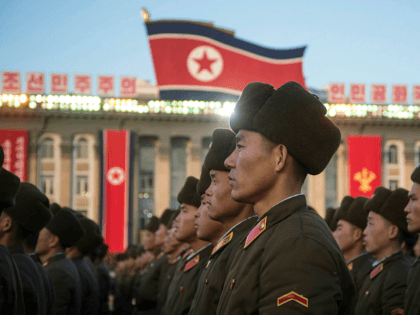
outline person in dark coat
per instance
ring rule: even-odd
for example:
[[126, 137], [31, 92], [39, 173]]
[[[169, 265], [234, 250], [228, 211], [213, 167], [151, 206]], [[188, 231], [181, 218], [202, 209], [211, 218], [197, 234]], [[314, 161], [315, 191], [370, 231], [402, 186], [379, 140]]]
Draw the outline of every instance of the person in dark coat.
[[95, 223], [87, 218], [79, 218], [80, 225], [81, 225], [85, 232], [84, 236], [79, 239], [73, 246], [68, 247], [65, 249], [66, 257], [72, 260], [76, 267], [80, 277], [82, 292], [82, 305], [80, 314], [83, 315], [97, 314], [99, 307], [99, 286], [96, 273], [91, 268], [88, 263], [88, 260], [83, 256], [88, 255], [98, 247], [102, 242], [102, 238], [96, 234]]
[[177, 197], [178, 201], [181, 205], [181, 212], [177, 219], [179, 225], [176, 234], [176, 238], [181, 241], [188, 243], [194, 252], [189, 255], [185, 261], [181, 261], [177, 264], [177, 268], [170, 285], [166, 302], [164, 307], [163, 314], [168, 315], [175, 315], [188, 314], [196, 291], [199, 278], [207, 262], [213, 248], [213, 245], [201, 240], [197, 236], [197, 231], [195, 225], [195, 213], [201, 205], [201, 197], [196, 190], [198, 179], [191, 176], [186, 179], [183, 187]]
[[404, 298], [407, 285], [407, 277], [410, 264], [401, 251], [401, 244], [403, 239], [404, 233], [407, 233], [407, 224], [405, 216], [404, 209], [409, 200], [408, 195], [408, 191], [402, 188], [392, 191], [384, 187], [377, 187], [372, 198], [367, 201], [364, 207], [369, 213], [367, 226], [364, 232], [364, 244], [368, 253], [375, 256], [376, 260], [372, 266], [369, 277], [367, 277], [359, 292], [359, 296], [356, 311], [356, 315], [393, 314], [404, 314]]
[[230, 118], [230, 126], [236, 134], [237, 145], [233, 153], [224, 161], [229, 170], [229, 183], [232, 188], [231, 196], [236, 201], [252, 204], [255, 212], [259, 219], [256, 226], [250, 231], [237, 252], [225, 282], [216, 314], [338, 314], [353, 314], [356, 300], [356, 290], [342, 254], [327, 224], [315, 211], [308, 210], [305, 197], [300, 191], [307, 174], [316, 175], [323, 171], [340, 144], [341, 136], [339, 129], [326, 116], [326, 108], [317, 98], [296, 82], [287, 82], [276, 90], [269, 84], [254, 82], [245, 87]]
[[[0, 294], [0, 309], [2, 313], [6, 314], [21, 315], [25, 314], [23, 290], [21, 279], [17, 266], [13, 258], [8, 249], [4, 245], [0, 245], [0, 285], [1, 289]], [[0, 213], [2, 213], [4, 209], [15, 205], [16, 200], [15, 197], [18, 191], [20, 184], [20, 179], [15, 175], [2, 167], [4, 160], [4, 152], [2, 147], [0, 145]]]
[[326, 209], [326, 214], [324, 219], [327, 224], [332, 232], [333, 232], [333, 236], [337, 228], [337, 223], [335, 220], [335, 214], [337, 210], [337, 209], [333, 207], [330, 207]]
[[49, 200], [38, 188], [29, 183], [25, 182], [20, 184], [19, 190], [16, 196], [16, 205], [5, 209], [0, 216], [0, 244], [7, 246], [15, 261], [19, 270], [23, 287], [26, 314], [46, 314], [47, 310], [46, 301], [46, 296], [42, 278], [38, 271], [35, 263], [24, 251], [23, 241], [31, 234], [36, 234], [51, 220], [52, 215], [49, 209]]
[[94, 263], [98, 277], [99, 291], [100, 289], [99, 296], [99, 307], [98, 314], [102, 314], [105, 315], [109, 314], [108, 299], [110, 294], [111, 282], [110, 276], [108, 268], [103, 261], [103, 260], [106, 255], [109, 247], [106, 243], [102, 243], [97, 250], [97, 254]]
[[85, 233], [76, 216], [70, 211], [66, 209], [61, 209], [57, 204], [57, 208], [52, 209], [53, 217], [46, 227], [41, 230], [35, 250], [37, 256], [52, 278], [55, 294], [55, 299], [54, 310], [56, 315], [67, 314], [80, 314], [82, 299], [82, 291], [80, 279], [77, 269], [73, 262], [64, 255], [65, 248], [73, 246]]
[[372, 256], [365, 251], [363, 243], [363, 232], [366, 227], [368, 214], [364, 208], [364, 205], [368, 198], [361, 196], [354, 198], [350, 196], [345, 196], [336, 212], [333, 220], [337, 222], [337, 227], [335, 233], [333, 234], [340, 248], [347, 263], [348, 268], [356, 285], [357, 290], [359, 291], [366, 278], [369, 274], [374, 260]]
[[[410, 233], [420, 233], [420, 165], [418, 165], [410, 176], [413, 184], [409, 193], [409, 201], [404, 210], [406, 214], [407, 228]], [[404, 300], [404, 313], [410, 315], [420, 314], [420, 261], [418, 257], [410, 268], [407, 281], [407, 289]]]
[[[231, 189], [228, 176], [229, 171], [224, 164], [225, 159], [232, 153], [235, 148], [236, 144], [235, 134], [230, 130], [226, 129], [217, 129], [212, 133], [211, 145], [205, 159], [200, 182], [206, 182], [206, 184], [197, 186], [198, 192], [209, 196], [208, 205], [208, 214], [212, 219], [220, 221], [224, 227], [224, 233], [216, 242], [215, 247], [212, 253], [208, 264], [203, 272], [199, 281], [197, 293], [192, 304], [189, 315], [200, 314], [214, 314], [215, 315], [225, 280], [231, 264], [242, 239], [252, 228], [257, 220], [257, 218], [254, 214], [252, 205], [236, 202], [231, 197]], [[204, 178], [203, 173], [207, 175], [207, 182]]]

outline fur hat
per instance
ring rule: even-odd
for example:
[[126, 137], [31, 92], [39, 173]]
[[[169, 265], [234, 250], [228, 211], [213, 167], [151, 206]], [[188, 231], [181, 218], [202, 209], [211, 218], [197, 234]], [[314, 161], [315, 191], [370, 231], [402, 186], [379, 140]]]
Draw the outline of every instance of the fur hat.
[[174, 211], [170, 209], [166, 209], [162, 215], [159, 220], [159, 223], [165, 225], [165, 227], [171, 218], [173, 212]]
[[202, 164], [202, 168], [200, 178], [197, 184], [196, 189], [197, 192], [200, 196], [204, 194], [206, 190], [210, 187], [211, 183], [211, 179], [209, 170], [203, 165]]
[[11, 207], [11, 206], [15, 205], [16, 199], [15, 198], [20, 186], [20, 181], [19, 177], [14, 174], [3, 168], [0, 168], [0, 213], [5, 208]]
[[418, 164], [411, 175], [411, 180], [416, 183], [419, 184], [420, 184], [420, 163], [419, 166]]
[[56, 214], [59, 210], [63, 210], [62, 209], [58, 204], [54, 202], [54, 204], [53, 202], [50, 206], [50, 210], [53, 215], [55, 215], [55, 212]]
[[326, 108], [318, 98], [310, 93], [298, 83], [289, 81], [276, 90], [270, 85], [258, 82], [249, 83], [243, 91], [230, 118], [230, 126], [235, 133], [242, 129], [258, 132], [274, 143], [285, 145], [292, 156], [301, 163], [309, 174], [316, 175], [323, 171], [338, 148], [341, 140], [341, 134], [339, 129], [331, 120], [326, 117]]
[[177, 197], [178, 202], [181, 204], [183, 203], [191, 205], [197, 208], [200, 207], [201, 203], [201, 195], [197, 192], [196, 188], [198, 183], [198, 179], [192, 176], [188, 176], [183, 186]]
[[175, 210], [172, 215], [169, 222], [168, 221], [167, 228], [169, 229], [171, 228], [174, 221], [179, 214], [180, 212], [180, 210]]
[[75, 245], [82, 254], [86, 255], [94, 252], [103, 242], [103, 238], [98, 232], [97, 224], [93, 221], [85, 217], [79, 219], [80, 224], [85, 231], [85, 234], [77, 241]]
[[158, 230], [159, 226], [159, 220], [156, 216], [152, 216], [147, 224], [145, 229], [153, 233], [154, 233]]
[[27, 182], [22, 182], [16, 196], [16, 202], [14, 206], [4, 209], [5, 212], [12, 217], [21, 228], [31, 234], [36, 234], [48, 224], [52, 218], [52, 214], [49, 209], [50, 206], [48, 198], [38, 188], [32, 184]]
[[407, 226], [406, 215], [404, 210], [409, 201], [408, 191], [402, 188], [398, 188], [393, 191], [381, 186], [375, 189], [374, 194], [371, 199], [366, 202], [364, 207], [367, 212], [372, 211], [377, 213], [381, 215], [386, 219], [400, 228], [402, 231], [407, 232]]
[[204, 165], [208, 170], [230, 171], [226, 166], [225, 168], [224, 162], [231, 154], [233, 152], [232, 147], [232, 142], [236, 142], [236, 138], [235, 133], [228, 129], [223, 129], [219, 128], [214, 130], [211, 139], [209, 150], [205, 158]]
[[341, 205], [337, 210], [335, 214], [335, 222], [338, 222], [340, 220], [344, 220], [364, 230], [367, 224], [367, 218], [368, 214], [364, 207], [365, 204], [368, 198], [361, 196], [354, 198], [350, 196], [345, 196], [342, 201]]
[[335, 231], [337, 227], [337, 223], [335, 220], [335, 215], [336, 209], [332, 207], [330, 207], [326, 209], [326, 213], [325, 220], [331, 231]]
[[50, 232], [58, 237], [61, 243], [64, 248], [73, 246], [85, 233], [85, 232], [76, 216], [68, 209], [62, 209], [53, 213], [53, 217], [51, 221], [45, 226]]

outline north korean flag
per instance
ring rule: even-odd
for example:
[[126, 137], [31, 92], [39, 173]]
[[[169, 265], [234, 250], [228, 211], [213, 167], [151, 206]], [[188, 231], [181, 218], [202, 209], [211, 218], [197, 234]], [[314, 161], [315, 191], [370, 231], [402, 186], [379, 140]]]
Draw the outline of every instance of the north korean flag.
[[276, 88], [288, 81], [295, 81], [305, 86], [305, 81], [302, 70], [302, 64], [303, 56], [306, 46], [292, 49], [272, 49], [260, 46], [234, 37], [233, 32], [214, 27], [211, 23], [180, 21], [159, 20], [146, 22], [146, 26], [158, 85], [160, 91], [161, 99], [184, 100], [190, 99], [199, 100], [236, 101], [242, 90], [248, 83], [256, 81], [267, 83], [272, 85]]

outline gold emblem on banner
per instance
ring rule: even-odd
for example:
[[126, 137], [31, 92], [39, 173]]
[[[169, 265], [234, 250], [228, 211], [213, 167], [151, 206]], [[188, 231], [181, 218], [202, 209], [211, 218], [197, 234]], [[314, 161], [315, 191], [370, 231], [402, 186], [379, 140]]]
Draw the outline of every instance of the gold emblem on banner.
[[354, 174], [353, 180], [358, 181], [360, 184], [359, 188], [358, 188], [360, 192], [366, 193], [372, 190], [372, 188], [370, 184], [375, 178], [376, 180], [376, 174], [373, 172], [364, 167], [361, 171]]

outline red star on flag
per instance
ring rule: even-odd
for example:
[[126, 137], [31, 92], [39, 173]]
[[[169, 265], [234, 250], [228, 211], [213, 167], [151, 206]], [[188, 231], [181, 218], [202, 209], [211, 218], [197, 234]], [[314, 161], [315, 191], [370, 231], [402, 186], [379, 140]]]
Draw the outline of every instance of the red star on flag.
[[204, 70], [208, 70], [212, 75], [211, 65], [218, 60], [216, 59], [209, 59], [207, 56], [207, 54], [205, 50], [201, 59], [195, 59], [193, 60], [200, 64], [200, 69], [196, 72], [199, 73]]

